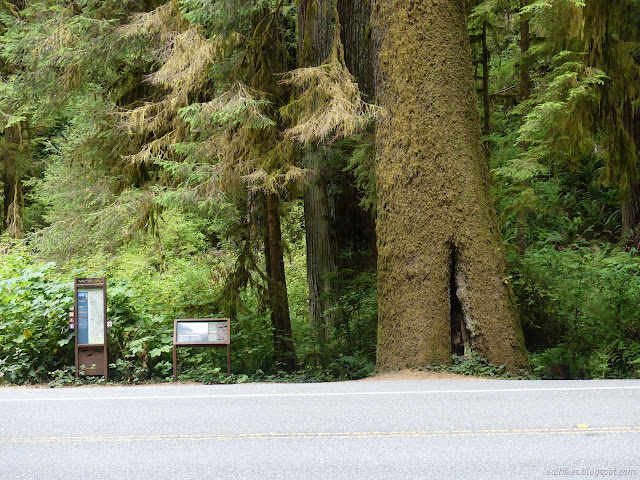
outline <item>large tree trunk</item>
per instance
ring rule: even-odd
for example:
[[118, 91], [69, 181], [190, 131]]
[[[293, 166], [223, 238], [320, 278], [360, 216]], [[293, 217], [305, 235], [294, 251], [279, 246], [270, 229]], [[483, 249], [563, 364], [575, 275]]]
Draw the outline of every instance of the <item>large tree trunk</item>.
[[377, 139], [379, 330], [377, 368], [382, 371], [406, 367], [420, 367], [451, 362], [451, 353], [474, 351], [495, 364], [505, 364], [511, 371], [527, 367], [527, 357], [507, 273], [506, 262], [492, 203], [486, 163], [484, 159], [463, 4], [457, 0], [378, 0], [374, 3], [373, 22], [374, 48], [376, 52], [376, 91], [384, 116], [378, 127]]
[[[335, 203], [336, 219], [336, 230], [340, 249], [347, 248], [362, 254], [346, 256], [339, 259], [340, 267], [359, 271], [376, 268], [376, 249], [375, 220], [371, 212], [365, 211], [360, 204], [360, 199], [353, 176], [342, 174]], [[373, 101], [374, 91], [373, 56], [371, 34], [371, 0], [338, 0], [337, 7], [341, 28], [341, 37], [344, 48], [345, 64], [357, 81], [360, 89], [367, 101]]]
[[[331, 297], [331, 275], [335, 273], [337, 268], [338, 249], [332, 226], [333, 217], [327, 185], [326, 155], [323, 147], [309, 146], [302, 151], [302, 164], [309, 172], [310, 180], [305, 186], [303, 197], [305, 220], [307, 278], [309, 290], [309, 310], [311, 320], [324, 342], [328, 339], [329, 327], [333, 323], [332, 314], [328, 312], [334, 301]], [[319, 66], [330, 54], [333, 36], [333, 2], [329, 0], [303, 0], [298, 4], [299, 54], [299, 67]]]
[[640, 181], [636, 179], [630, 182], [629, 190], [627, 194], [623, 199], [621, 203], [622, 219], [622, 225], [623, 231], [637, 249], [640, 245], [640, 232], [638, 227], [640, 224]]
[[282, 242], [278, 196], [274, 193], [265, 193], [265, 214], [266, 220], [264, 236], [266, 269], [268, 280], [268, 291], [274, 340], [274, 353], [276, 362], [279, 367], [288, 371], [293, 371], [297, 366], [297, 360], [293, 342], [287, 291]]
[[310, 148], [303, 154], [303, 164], [311, 173], [311, 178], [305, 187], [303, 196], [305, 220], [307, 280], [309, 291], [309, 308], [311, 321], [318, 328], [317, 332], [324, 342], [328, 339], [330, 326], [333, 322], [333, 316], [330, 311], [336, 300], [332, 298], [331, 275], [337, 271], [338, 249], [334, 228], [332, 224], [334, 217], [330, 203], [331, 201], [327, 187], [326, 159], [321, 148]]
[[300, 0], [298, 4], [298, 25], [299, 37], [298, 35], [299, 66], [304, 67], [320, 65], [330, 55], [334, 30], [333, 25], [333, 20], [334, 2], [331, 0]]
[[[351, 262], [341, 262], [339, 254], [342, 249], [348, 248], [362, 252], [375, 250], [374, 222], [372, 216], [360, 207], [352, 177], [339, 169], [331, 169], [327, 166], [326, 149], [312, 145], [303, 152], [302, 165], [310, 171], [310, 179], [305, 188], [304, 196], [307, 254], [307, 277], [309, 289], [309, 309], [312, 322], [318, 327], [322, 338], [327, 341], [334, 318], [330, 308], [336, 304], [331, 279], [340, 268], [357, 268], [375, 266], [375, 254], [369, 255], [366, 261], [362, 255], [349, 256]], [[373, 78], [371, 60], [371, 43], [368, 38], [370, 11], [370, 0], [337, 0], [337, 6], [335, 0], [302, 0], [298, 5], [298, 12], [300, 67], [317, 66], [327, 59], [331, 50], [334, 32], [334, 5], [337, 9], [341, 28], [341, 37], [344, 47], [346, 65], [358, 80], [361, 89], [368, 95], [373, 94]]]

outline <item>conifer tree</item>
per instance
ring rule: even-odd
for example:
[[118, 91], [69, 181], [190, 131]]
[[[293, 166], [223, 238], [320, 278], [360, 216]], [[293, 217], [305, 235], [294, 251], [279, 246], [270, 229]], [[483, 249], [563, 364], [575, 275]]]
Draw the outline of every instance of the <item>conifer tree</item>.
[[[293, 162], [294, 153], [291, 142], [280, 138], [284, 126], [278, 116], [278, 107], [284, 103], [285, 93], [277, 77], [288, 69], [289, 56], [285, 40], [286, 21], [285, 8], [291, 9], [287, 2], [263, 2], [240, 5], [230, 0], [219, 3], [219, 9], [209, 10], [199, 3], [186, 1], [181, 3], [170, 2], [126, 27], [128, 33], [145, 32], [161, 37], [158, 51], [164, 55], [161, 67], [147, 78], [149, 82], [163, 89], [167, 93], [123, 114], [129, 127], [148, 136], [144, 147], [130, 158], [134, 162], [162, 165], [175, 187], [194, 191], [202, 202], [224, 194], [244, 202], [239, 208], [252, 212], [252, 222], [261, 222], [265, 269], [257, 272], [265, 281], [273, 331], [275, 361], [281, 369], [294, 370], [297, 362], [292, 336], [284, 264], [284, 252], [280, 222], [280, 203], [289, 186], [298, 182], [303, 173]], [[244, 277], [247, 268], [260, 269], [246, 248], [238, 259], [249, 264], [238, 264], [236, 275]], [[182, 18], [182, 24], [171, 25], [174, 18]], [[229, 281], [228, 286], [239, 287], [239, 282]]]
[[[24, 201], [22, 179], [27, 174], [25, 170], [29, 155], [28, 138], [26, 119], [21, 113], [15, 99], [11, 94], [10, 84], [4, 83], [0, 90], [2, 94], [2, 100], [0, 104], [0, 132], [2, 136], [0, 142], [2, 153], [0, 172], [0, 181], [3, 187], [3, 206], [0, 217], [0, 232], [6, 229], [10, 237], [19, 238], [24, 235], [23, 218]], [[6, 20], [0, 24], [0, 34], [4, 36], [11, 23], [16, 22], [20, 17], [20, 10], [26, 7], [22, 1], [16, 2], [4, 2], [0, 7], [0, 11]], [[3, 58], [0, 65], [0, 72], [5, 79], [12, 76], [16, 67], [7, 59]]]
[[559, 163], [575, 168], [595, 151], [605, 155], [605, 165], [600, 180], [620, 190], [623, 230], [629, 235], [636, 235], [640, 214], [640, 203], [638, 195], [638, 129], [634, 104], [639, 100], [638, 65], [635, 52], [638, 45], [637, 19], [640, 14], [637, 3], [627, 0], [606, 1], [602, 0], [577, 1], [573, 0], [557, 0], [549, 2], [536, 1], [522, 7], [522, 16], [531, 16], [530, 23], [544, 40], [536, 48], [537, 60], [549, 72], [539, 78], [539, 88], [525, 105], [530, 110], [520, 131], [520, 141], [528, 145], [523, 157], [530, 163], [539, 163], [547, 166]]
[[[307, 256], [307, 275], [309, 290], [309, 306], [311, 320], [315, 325], [325, 342], [328, 337], [328, 329], [334, 323], [329, 309], [333, 304], [331, 297], [331, 277], [337, 270], [339, 252], [333, 220], [335, 216], [332, 207], [328, 189], [327, 158], [328, 154], [326, 146], [309, 145], [303, 148], [301, 163], [309, 172], [309, 179], [304, 188], [305, 229]], [[298, 5], [298, 66], [303, 67], [318, 67], [329, 57], [333, 41], [334, 23], [337, 19], [333, 19], [334, 3], [330, 0], [302, 0]]]
[[[302, 166], [307, 169], [309, 178], [304, 190], [305, 224], [310, 317], [319, 331], [321, 340], [326, 342], [336, 321], [333, 311], [339, 294], [333, 284], [340, 268], [360, 268], [355, 262], [346, 263], [342, 254], [346, 248], [356, 252], [353, 258], [361, 258], [361, 251], [368, 249], [374, 227], [371, 215], [360, 207], [352, 176], [345, 172], [347, 165], [336, 165], [336, 155], [331, 144], [337, 138], [331, 137], [306, 142], [302, 148]], [[369, 88], [368, 94], [372, 95], [371, 46], [366, 37], [369, 25], [370, 7], [369, 2], [304, 0], [298, 4], [298, 66], [303, 67], [320, 67], [324, 64], [340, 66], [355, 76], [361, 88]], [[313, 100], [312, 110], [322, 110], [322, 94]]]
[[132, 91], [143, 74], [140, 58], [118, 41], [117, 28], [129, 14], [144, 8], [152, 8], [156, 2], [119, 2], [108, 1], [63, 4], [58, 2], [33, 2], [20, 13], [20, 19], [9, 26], [2, 42], [2, 58], [14, 67], [9, 81], [3, 86], [9, 94], [3, 96], [3, 101], [11, 101], [28, 127], [26, 138], [37, 138], [38, 144], [31, 147], [31, 152], [38, 151], [39, 159], [32, 155], [28, 164], [41, 165], [41, 171], [35, 173], [32, 165], [29, 172], [37, 177], [30, 182], [34, 186], [30, 196], [45, 207], [46, 235], [42, 232], [33, 238], [44, 251], [70, 254], [77, 245], [76, 238], [87, 247], [92, 241], [101, 244], [123, 239], [126, 226], [138, 222], [138, 216], [128, 214], [145, 211], [140, 200], [142, 196], [119, 195], [125, 189], [140, 182], [140, 170], [135, 171], [119, 162], [120, 156], [134, 145], [138, 139], [117, 134], [113, 119], [115, 104], [125, 101]]

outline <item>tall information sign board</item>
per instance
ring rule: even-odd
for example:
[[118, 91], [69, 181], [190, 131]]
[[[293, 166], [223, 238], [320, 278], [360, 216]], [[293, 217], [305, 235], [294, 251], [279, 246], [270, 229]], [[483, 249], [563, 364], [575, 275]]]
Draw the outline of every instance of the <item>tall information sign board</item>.
[[107, 327], [106, 278], [76, 278], [74, 282], [74, 296], [75, 300], [74, 315], [76, 324], [75, 347], [75, 355], [76, 377], [78, 377], [81, 371], [85, 375], [103, 375], [106, 381], [108, 377], [107, 344]]

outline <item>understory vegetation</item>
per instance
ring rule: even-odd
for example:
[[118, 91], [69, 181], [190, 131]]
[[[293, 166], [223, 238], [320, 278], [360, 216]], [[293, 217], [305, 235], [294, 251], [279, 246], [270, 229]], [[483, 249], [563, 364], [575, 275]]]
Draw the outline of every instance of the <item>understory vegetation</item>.
[[[303, 62], [305, 44], [298, 15], [302, 0], [145, 0], [52, 0], [28, 1], [0, 1], [0, 235], [0, 384], [48, 383], [53, 386], [75, 384], [74, 333], [69, 327], [74, 277], [107, 277], [109, 378], [119, 382], [171, 381], [173, 324], [175, 318], [231, 318], [232, 376], [226, 375], [226, 349], [179, 349], [179, 379], [211, 383], [258, 381], [327, 381], [362, 378], [375, 373], [378, 308], [376, 268], [375, 97], [349, 60], [358, 57], [330, 17], [326, 60]], [[640, 147], [640, 3], [629, 0], [470, 0], [466, 2], [486, 157], [509, 270], [531, 366], [526, 378], [557, 379], [640, 378], [640, 181], [636, 148]], [[433, 368], [457, 373], [511, 378], [505, 370], [473, 354]], [[310, 276], [309, 249], [318, 248], [309, 231], [323, 219], [333, 243], [320, 256], [327, 269]], [[313, 219], [309, 210], [310, 184], [320, 189], [324, 210]]]

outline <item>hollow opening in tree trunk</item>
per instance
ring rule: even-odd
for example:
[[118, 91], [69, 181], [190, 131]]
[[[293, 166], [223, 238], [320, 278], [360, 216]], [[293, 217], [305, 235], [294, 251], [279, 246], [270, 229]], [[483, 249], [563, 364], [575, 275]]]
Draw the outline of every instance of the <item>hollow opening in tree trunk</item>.
[[449, 264], [450, 268], [449, 290], [450, 300], [450, 319], [451, 341], [451, 354], [459, 356], [469, 355], [471, 351], [470, 333], [467, 327], [462, 300], [459, 297], [459, 281], [462, 277], [459, 270], [459, 254], [455, 246], [452, 245], [451, 248]]

